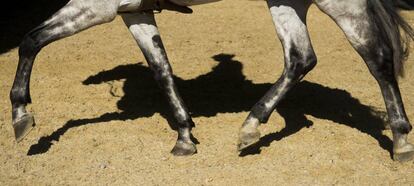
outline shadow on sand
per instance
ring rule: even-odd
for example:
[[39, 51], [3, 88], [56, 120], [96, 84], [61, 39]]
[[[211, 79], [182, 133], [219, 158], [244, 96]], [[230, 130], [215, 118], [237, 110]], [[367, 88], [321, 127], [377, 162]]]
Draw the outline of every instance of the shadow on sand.
[[67, 3], [70, 0], [34, 0], [30, 1], [26, 0], [15, 0], [9, 1], [3, 3], [0, 8], [0, 54], [4, 53], [16, 47], [18, 47], [24, 35], [34, 28], [39, 25]]
[[[392, 152], [392, 141], [382, 134], [384, 123], [382, 117], [384, 113], [362, 104], [345, 90], [334, 89], [307, 81], [303, 81], [295, 87], [277, 107], [277, 112], [285, 119], [286, 127], [278, 132], [264, 136], [259, 142], [239, 155], [244, 156], [250, 154], [260, 153], [260, 148], [269, 145], [272, 141], [282, 139], [312, 125], [312, 121], [308, 120], [305, 115], [311, 115], [317, 118], [327, 119], [339, 124], [347, 125], [370, 135], [377, 140], [382, 148]], [[202, 116], [214, 116], [218, 113], [236, 113], [249, 110], [270, 87], [271, 83], [256, 84], [246, 78], [242, 73], [242, 66], [241, 62], [234, 60], [234, 55], [220, 54], [212, 57], [217, 61], [217, 65], [208, 73], [189, 80], [185, 80], [175, 77], [178, 88], [193, 117]], [[171, 128], [175, 129], [175, 125], [169, 111], [168, 105], [162, 93], [153, 79], [153, 75], [150, 69], [140, 64], [130, 64], [128, 65], [121, 65], [111, 70], [101, 72], [86, 79], [83, 84], [88, 85], [120, 80], [124, 79], [123, 90], [124, 94], [116, 104], [120, 112], [112, 112], [106, 113], [96, 118], [70, 120], [59, 129], [47, 136], [41, 137], [38, 142], [30, 147], [28, 155], [42, 154], [50, 149], [54, 141], [59, 141], [60, 136], [70, 129], [79, 126], [106, 122], [114, 120], [125, 120], [151, 116], [155, 113], [159, 113], [168, 120]]]

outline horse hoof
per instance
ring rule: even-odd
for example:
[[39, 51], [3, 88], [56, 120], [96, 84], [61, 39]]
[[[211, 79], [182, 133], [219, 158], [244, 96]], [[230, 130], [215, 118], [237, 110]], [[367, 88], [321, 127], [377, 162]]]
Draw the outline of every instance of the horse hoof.
[[20, 142], [31, 130], [35, 125], [34, 117], [32, 114], [28, 113], [21, 117], [18, 121], [13, 123], [12, 125], [14, 129], [15, 137], [17, 142]]
[[191, 142], [186, 142], [179, 140], [174, 147], [171, 152], [174, 156], [187, 156], [195, 154], [197, 151], [195, 144]]
[[412, 160], [414, 156], [414, 151], [408, 151], [410, 152], [399, 153], [395, 153], [394, 156], [394, 160], [400, 162], [406, 162]]
[[408, 143], [403, 146], [403, 147], [394, 150], [394, 154], [393, 157], [395, 161], [404, 162], [410, 161], [410, 160], [414, 159], [414, 145]]
[[246, 130], [242, 130], [239, 135], [239, 137], [238, 150], [241, 151], [246, 148], [255, 143], [259, 141], [261, 135], [259, 131], [255, 128], [254, 129]]

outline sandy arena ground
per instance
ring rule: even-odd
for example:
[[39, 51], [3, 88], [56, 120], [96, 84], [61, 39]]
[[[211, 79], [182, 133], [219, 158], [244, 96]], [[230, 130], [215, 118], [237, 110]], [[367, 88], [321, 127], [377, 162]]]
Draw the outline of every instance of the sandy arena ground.
[[[252, 106], [281, 74], [283, 67], [283, 54], [265, 3], [261, 1], [226, 0], [218, 3], [193, 7], [194, 12], [191, 16], [166, 11], [156, 16], [181, 94], [192, 113], [197, 127], [192, 131], [198, 142], [198, 153], [190, 157], [174, 157], [169, 152], [176, 141], [176, 133], [168, 123], [168, 105], [155, 83], [142, 55], [119, 16], [111, 23], [99, 26], [47, 46], [38, 56], [34, 67], [31, 85], [33, 104], [29, 108], [35, 115], [37, 126], [20, 144], [15, 143], [11, 123], [9, 95], [18, 59], [17, 47], [0, 55], [0, 185], [125, 185], [241, 185], [310, 184], [331, 185], [335, 184], [405, 185], [414, 184], [414, 164], [410, 162], [403, 164], [391, 160], [391, 132], [383, 129], [384, 104], [378, 86], [360, 58], [347, 42], [343, 34], [334, 23], [314, 6], [310, 10], [308, 22], [313, 44], [318, 57], [318, 66], [288, 96], [280, 105], [267, 124], [261, 127], [263, 138], [255, 149], [240, 155], [236, 150], [238, 129]], [[414, 56], [408, 62], [406, 78], [400, 80], [401, 89], [409, 119], [414, 120]], [[404, 12], [405, 17], [414, 25], [414, 13]], [[414, 133], [410, 133], [410, 141], [414, 143]]]

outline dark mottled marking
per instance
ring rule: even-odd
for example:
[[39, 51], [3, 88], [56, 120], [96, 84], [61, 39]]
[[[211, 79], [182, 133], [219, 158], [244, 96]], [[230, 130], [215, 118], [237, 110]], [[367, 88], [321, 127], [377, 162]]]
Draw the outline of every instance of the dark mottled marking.
[[[325, 7], [326, 4], [317, 4], [322, 10], [333, 18], [343, 30], [350, 29], [348, 25], [340, 25], [344, 22], [351, 22], [347, 19], [353, 19], [352, 22], [356, 24], [352, 31], [360, 36], [347, 35], [349, 40], [357, 40], [361, 37], [368, 42], [360, 42], [366, 45], [354, 44], [354, 47], [364, 60], [368, 67], [370, 72], [377, 81], [380, 87], [383, 97], [388, 115], [388, 119], [393, 133], [394, 145], [393, 149], [395, 159], [401, 161], [413, 158], [414, 146], [407, 141], [407, 134], [413, 129], [406, 115], [397, 80], [398, 75], [402, 75], [404, 62], [403, 62], [408, 54], [408, 49], [409, 41], [414, 40], [414, 31], [402, 17], [398, 13], [394, 6], [393, 2], [388, 0], [367, 0], [366, 9], [366, 14], [351, 16], [339, 16], [335, 10], [343, 10], [346, 5], [336, 4], [333, 0], [327, 3], [332, 7]], [[369, 25], [359, 24], [368, 21]], [[364, 35], [361, 33], [370, 33]], [[405, 32], [405, 36], [401, 33]]]
[[[20, 121], [19, 126], [28, 127], [33, 119], [27, 120], [21, 120], [31, 114], [26, 111], [25, 106], [29, 103], [31, 103], [30, 90], [30, 78], [35, 58], [39, 51], [44, 47], [54, 41], [66, 37], [95, 25], [107, 22], [115, 18], [116, 14], [116, 5], [107, 4], [107, 8], [98, 9], [93, 6], [95, 2], [85, 1], [71, 1], [46, 21], [41, 24], [37, 27], [26, 34], [21, 43], [19, 49], [19, 61], [14, 82], [10, 94], [10, 98], [12, 105], [12, 115], [13, 125]], [[19, 139], [23, 136], [21, 132], [16, 132], [16, 138]], [[72, 23], [75, 27], [65, 27], [67, 23]], [[95, 11], [100, 12], [100, 17], [96, 18]], [[86, 15], [87, 20], [82, 20], [78, 18], [83, 16]], [[61, 28], [59, 33], [52, 32], [58, 30], [55, 28]], [[78, 10], [76, 11], [66, 11], [69, 9]], [[28, 130], [24, 130], [24, 132], [28, 132]]]
[[[394, 158], [399, 161], [405, 161], [414, 158], [414, 146], [407, 141], [407, 134], [413, 129], [405, 112], [396, 77], [401, 74], [403, 69], [403, 62], [408, 54], [409, 41], [414, 39], [414, 31], [408, 24], [398, 13], [394, 6], [393, 1], [387, 0], [367, 0], [367, 4], [361, 3], [361, 7], [353, 7], [368, 11], [363, 13], [347, 12], [343, 10], [351, 10], [349, 6], [356, 6], [355, 4], [339, 3], [334, 0], [314, 0], [318, 7], [332, 18], [345, 32], [350, 31], [346, 35], [366, 63], [371, 73], [377, 81], [381, 89], [385, 103], [391, 128], [393, 133], [394, 145]], [[248, 121], [252, 118], [257, 118], [261, 123], [266, 122], [277, 104], [284, 96], [288, 90], [316, 65], [316, 57], [313, 52], [310, 45], [308, 50], [302, 48], [298, 48], [298, 43], [290, 42], [288, 46], [282, 42], [285, 51], [289, 51], [285, 59], [285, 67], [284, 72], [278, 80], [257, 104], [253, 108], [240, 133], [239, 139], [240, 141], [239, 146], [245, 147], [250, 145], [249, 137], [258, 131], [247, 127], [252, 127]], [[309, 6], [305, 7], [297, 0], [268, 0], [269, 7], [274, 7], [273, 11], [278, 11], [272, 16], [279, 15], [284, 15], [273, 20], [278, 20], [288, 17], [285, 21], [299, 21], [305, 24], [306, 13]], [[289, 33], [279, 33], [281, 40], [287, 42], [292, 41], [291, 37], [298, 37], [293, 41], [307, 42], [311, 41], [303, 41], [303, 35], [296, 35]], [[289, 28], [290, 24], [283, 24], [275, 21], [275, 25], [285, 31], [298, 28]], [[296, 15], [289, 16], [293, 8]], [[295, 20], [291, 17], [301, 17], [301, 19]], [[304, 34], [296, 31], [291, 33]], [[402, 36], [405, 31], [406, 37]], [[286, 8], [278, 8], [282, 6]]]
[[[292, 43], [288, 46], [292, 46], [288, 49], [289, 51], [289, 57], [285, 59], [285, 69], [283, 74], [259, 102], [255, 104], [251, 111], [251, 115], [256, 118], [262, 123], [267, 123], [268, 119], [275, 108], [278, 102], [283, 99], [284, 95], [302, 78], [310, 71], [315, 67], [316, 63], [316, 57], [313, 52], [313, 50], [309, 49], [309, 55], [304, 54], [304, 52], [300, 51], [294, 43]], [[266, 103], [270, 102], [273, 98], [277, 98], [277, 100], [270, 108], [266, 107]], [[281, 86], [286, 82], [287, 82], [285, 86]]]
[[[196, 152], [196, 148], [191, 138], [191, 134], [190, 132], [194, 124], [182, 99], [178, 91], [172, 76], [172, 70], [161, 38], [158, 31], [153, 13], [146, 12], [144, 13], [131, 13], [122, 15], [124, 21], [129, 28], [135, 38], [149, 65], [159, 86], [163, 90], [174, 116], [174, 121], [178, 134], [178, 138], [175, 146], [171, 152], [175, 155], [188, 155]], [[147, 38], [151, 38], [151, 42], [146, 42]], [[137, 27], [131, 27], [131, 25], [135, 25]], [[135, 20], [143, 20], [139, 22]], [[145, 29], [145, 33], [141, 31]]]
[[153, 41], [155, 47], [158, 48], [164, 48], [164, 46], [162, 41], [160, 35], [156, 35], [152, 37], [152, 41]]

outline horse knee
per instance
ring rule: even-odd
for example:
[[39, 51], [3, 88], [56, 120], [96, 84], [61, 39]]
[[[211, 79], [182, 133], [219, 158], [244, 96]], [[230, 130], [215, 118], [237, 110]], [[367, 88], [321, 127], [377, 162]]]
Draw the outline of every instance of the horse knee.
[[30, 57], [36, 54], [41, 48], [38, 41], [36, 41], [35, 37], [32, 36], [31, 33], [30, 33], [25, 36], [24, 37], [22, 41], [19, 46], [19, 56], [22, 57]]
[[285, 73], [288, 79], [296, 80], [300, 80], [302, 78], [317, 65], [317, 58], [313, 51], [302, 52], [297, 49], [293, 47], [289, 51], [289, 56], [287, 60], [285, 69]]
[[370, 72], [376, 80], [380, 82], [385, 81], [391, 81], [395, 80], [395, 72], [393, 62], [392, 50], [386, 46], [385, 46], [374, 49], [375, 48], [365, 47], [370, 49], [365, 50], [359, 50], [362, 55], [361, 55], [366, 63], [368, 67]]

